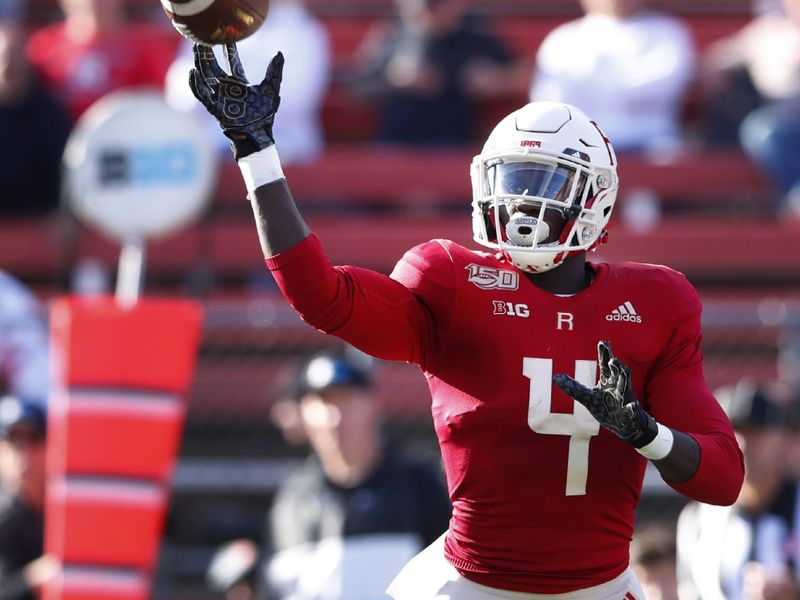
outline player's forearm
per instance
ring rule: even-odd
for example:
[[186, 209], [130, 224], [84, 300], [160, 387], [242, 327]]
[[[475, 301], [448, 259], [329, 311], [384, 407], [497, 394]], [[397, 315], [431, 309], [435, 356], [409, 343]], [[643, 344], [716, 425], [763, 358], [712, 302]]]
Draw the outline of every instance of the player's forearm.
[[664, 477], [665, 481], [676, 491], [689, 498], [708, 504], [729, 505], [735, 502], [741, 490], [744, 477], [744, 466], [742, 453], [732, 433], [717, 431], [700, 434], [692, 433], [690, 437], [698, 444], [700, 459], [695, 475], [682, 483]]
[[253, 210], [260, 243], [265, 257], [270, 258], [295, 246], [307, 237], [311, 233], [309, 228], [298, 211], [282, 171], [276, 149], [272, 146], [238, 161], [246, 185]]
[[311, 232], [296, 207], [285, 179], [281, 179], [264, 185], [256, 189], [250, 197], [261, 247], [265, 258], [269, 258], [287, 250], [304, 240]]
[[697, 472], [701, 458], [699, 445], [692, 437], [672, 429], [673, 441], [672, 448], [667, 456], [659, 460], [651, 461], [665, 480], [674, 483], [683, 483], [691, 479]]
[[[304, 321], [325, 332], [336, 335], [358, 348], [378, 357], [395, 360], [418, 361], [420, 356], [417, 331], [425, 320], [425, 313], [413, 294], [399, 283], [382, 274], [352, 267], [332, 267], [318, 241], [302, 218], [293, 200], [281, 168], [276, 150], [271, 146], [238, 161], [250, 197], [260, 241], [267, 265], [282, 293]], [[380, 337], [375, 335], [375, 323], [383, 323]]]

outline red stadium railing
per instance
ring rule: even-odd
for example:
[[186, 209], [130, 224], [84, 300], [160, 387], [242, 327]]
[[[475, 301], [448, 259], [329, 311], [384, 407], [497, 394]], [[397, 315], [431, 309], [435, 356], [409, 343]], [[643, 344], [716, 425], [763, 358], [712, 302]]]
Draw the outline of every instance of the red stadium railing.
[[[321, 159], [307, 165], [289, 166], [285, 170], [294, 194], [304, 205], [325, 206], [348, 206], [387, 205], [403, 210], [423, 208], [429, 210], [440, 204], [463, 204], [471, 198], [469, 167], [475, 149], [444, 150], [368, 145], [362, 144], [330, 148]], [[623, 200], [626, 192], [638, 188], [650, 188], [664, 203], [689, 202], [698, 206], [721, 205], [743, 199], [756, 205], [769, 204], [771, 195], [765, 180], [740, 151], [686, 150], [671, 157], [651, 158], [644, 155], [619, 156], [619, 170]], [[221, 169], [217, 195], [220, 203], [240, 203], [246, 195], [239, 170], [232, 161], [226, 161]]]

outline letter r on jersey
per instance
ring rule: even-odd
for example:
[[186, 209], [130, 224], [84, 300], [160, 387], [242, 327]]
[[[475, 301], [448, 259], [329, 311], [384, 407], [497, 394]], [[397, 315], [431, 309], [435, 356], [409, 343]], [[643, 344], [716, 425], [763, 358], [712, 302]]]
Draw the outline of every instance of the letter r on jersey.
[[574, 315], [571, 313], [557, 312], [557, 329], [559, 330], [566, 329], [570, 331], [574, 329], [573, 321]]

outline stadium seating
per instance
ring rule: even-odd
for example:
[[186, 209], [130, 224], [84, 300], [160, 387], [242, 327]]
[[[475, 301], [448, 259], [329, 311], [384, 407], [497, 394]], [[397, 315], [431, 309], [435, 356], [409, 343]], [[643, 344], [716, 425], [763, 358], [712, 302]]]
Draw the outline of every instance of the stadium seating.
[[[468, 0], [469, 5], [484, 13], [505, 15], [509, 14], [538, 16], [545, 15], [569, 15], [578, 14], [580, 10], [577, 2], [565, 2], [561, 0], [538, 0], [534, 2], [527, 0]], [[651, 4], [657, 8], [686, 15], [707, 14], [732, 14], [741, 15], [750, 13], [751, 1], [744, 0], [652, 0]], [[308, 4], [315, 12], [324, 16], [385, 16], [391, 14], [393, 10], [392, 0], [306, 0]], [[51, 18], [58, 13], [58, 0], [28, 0], [29, 12], [32, 18], [37, 20]], [[160, 6], [148, 0], [126, 0], [131, 14], [148, 16], [160, 10]]]
[[[394, 7], [390, 0], [338, 0], [334, 2], [309, 0], [310, 7], [323, 21], [329, 33], [334, 65], [334, 77], [324, 103], [323, 122], [328, 138], [333, 141], [364, 141], [370, 138], [375, 128], [376, 116], [374, 106], [354, 100], [341, 83], [341, 76], [351, 65], [353, 55], [368, 30], [376, 23], [391, 17]], [[506, 0], [470, 0], [475, 11], [486, 16], [488, 26], [522, 61], [531, 65], [536, 51], [544, 37], [556, 26], [580, 14], [577, 2]], [[654, 3], [658, 7], [684, 16], [693, 32], [698, 48], [702, 49], [712, 42], [740, 28], [749, 18], [748, 0], [706, 0], [702, 3], [685, 0], [663, 0]], [[179, 36], [160, 15], [161, 6], [149, 0], [128, 0], [129, 12], [136, 21], [151, 23], [154, 35], [164, 36], [177, 45]], [[479, 130], [480, 135], [487, 133], [500, 117], [526, 100], [521, 96], [510, 95], [505, 98], [487, 103], [483, 108]], [[29, 0], [28, 21], [32, 28], [59, 19], [58, 0]]]
[[[700, 285], [729, 283], [782, 285], [786, 288], [800, 281], [800, 225], [767, 217], [759, 218], [681, 216], [666, 219], [650, 231], [638, 232], [618, 223], [612, 228], [611, 243], [599, 248], [598, 255], [607, 260], [634, 260], [665, 264], [682, 271]], [[388, 272], [405, 250], [416, 244], [440, 236], [472, 246], [467, 204], [460, 213], [429, 215], [380, 214], [311, 216], [308, 221], [325, 245], [333, 262], [343, 264], [357, 264]], [[252, 221], [245, 218], [212, 218], [187, 230], [149, 245], [147, 273], [155, 284], [186, 285], [188, 276], [199, 269], [213, 275], [218, 281], [241, 285], [264, 269]], [[34, 284], [63, 282], [81, 258], [93, 258], [105, 263], [112, 272], [116, 265], [119, 246], [77, 225], [72, 234], [57, 234], [60, 225], [54, 221], [17, 219], [0, 222], [0, 266]]]
[[[463, 206], [471, 196], [469, 165], [477, 148], [442, 150], [360, 144], [331, 147], [322, 159], [311, 164], [288, 167], [286, 171], [294, 195], [303, 205], [318, 208], [365, 208], [388, 207], [405, 212], [422, 210], [426, 212], [452, 206]], [[623, 201], [627, 191], [648, 188], [665, 204], [694, 204], [698, 207], [718, 206], [745, 203], [753, 208], [771, 206], [771, 194], [762, 176], [740, 151], [724, 151], [689, 150], [672, 155], [655, 158], [639, 155], [621, 156], [619, 169]], [[226, 161], [221, 170], [217, 196], [220, 204], [240, 205], [246, 193], [236, 164]]]

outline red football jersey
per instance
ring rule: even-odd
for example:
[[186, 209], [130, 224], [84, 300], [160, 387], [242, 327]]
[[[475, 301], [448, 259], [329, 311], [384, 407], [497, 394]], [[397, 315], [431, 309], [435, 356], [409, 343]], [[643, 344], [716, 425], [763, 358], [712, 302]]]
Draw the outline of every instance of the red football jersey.
[[93, 103], [108, 93], [125, 88], [152, 87], [162, 91], [167, 70], [175, 54], [177, 36], [166, 34], [159, 28], [130, 24], [112, 32], [80, 40], [73, 35], [65, 23], [57, 23], [38, 30], [31, 37], [27, 46], [28, 57], [47, 87], [62, 100], [73, 118], [77, 119]]
[[738, 493], [743, 473], [741, 455], [729, 422], [704, 382], [700, 345], [700, 303], [696, 292], [681, 274], [664, 267], [636, 264], [595, 264], [593, 284], [575, 296], [559, 297], [537, 288], [522, 273], [495, 255], [470, 250], [445, 240], [432, 241], [410, 250], [389, 277], [354, 267], [330, 267], [314, 236], [288, 251], [267, 261], [285, 295], [308, 322], [379, 357], [412, 361], [420, 365], [429, 381], [434, 421], [443, 456], [453, 511], [445, 548], [447, 557], [466, 578], [491, 587], [537, 593], [560, 593], [597, 585], [613, 578], [625, 570], [646, 460], [604, 428], [583, 408], [552, 384], [552, 375], [565, 371], [591, 387], [597, 381], [596, 342], [608, 339], [615, 354], [631, 369], [634, 391], [645, 408], [662, 424], [692, 435], [701, 446], [701, 466], [691, 481], [672, 487], [702, 502], [732, 503]]

